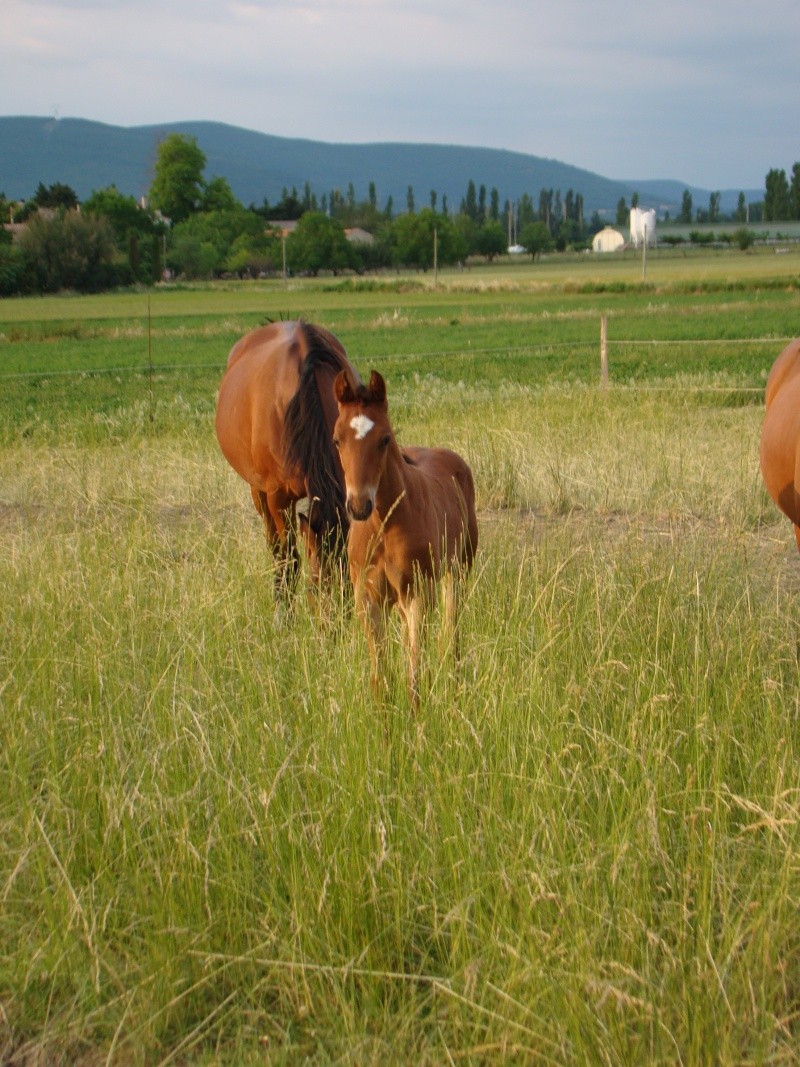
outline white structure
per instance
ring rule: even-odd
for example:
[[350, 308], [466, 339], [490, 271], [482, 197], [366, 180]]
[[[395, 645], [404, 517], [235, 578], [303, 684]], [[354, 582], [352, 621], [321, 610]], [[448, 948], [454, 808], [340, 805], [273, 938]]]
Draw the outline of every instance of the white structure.
[[622, 234], [610, 226], [606, 226], [603, 230], [599, 231], [594, 237], [592, 243], [593, 252], [599, 253], [612, 252], [619, 250], [624, 246], [625, 242]]
[[630, 240], [634, 247], [638, 248], [646, 242], [648, 246], [656, 245], [656, 215], [654, 209], [644, 210], [637, 208], [631, 208], [629, 221], [630, 231]]

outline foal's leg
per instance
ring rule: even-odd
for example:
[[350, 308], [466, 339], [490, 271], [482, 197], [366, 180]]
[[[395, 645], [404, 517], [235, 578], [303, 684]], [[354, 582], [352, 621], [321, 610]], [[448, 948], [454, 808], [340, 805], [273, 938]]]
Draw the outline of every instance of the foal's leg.
[[460, 656], [459, 623], [460, 599], [458, 577], [451, 571], [447, 571], [442, 580], [444, 616], [444, 624], [441, 631], [442, 640], [440, 648], [441, 655], [445, 654], [449, 643], [452, 648], [454, 663], [458, 663]]
[[366, 633], [369, 649], [371, 668], [371, 681], [373, 694], [376, 699], [380, 698], [383, 678], [381, 670], [381, 662], [385, 658], [386, 642], [386, 610], [383, 602], [368, 590], [367, 583], [362, 577], [354, 581], [354, 595], [356, 612], [361, 620]]
[[428, 598], [424, 589], [408, 596], [401, 606], [405, 625], [406, 647], [408, 662], [408, 689], [412, 706], [415, 711], [419, 710], [420, 696], [419, 690], [420, 646]]

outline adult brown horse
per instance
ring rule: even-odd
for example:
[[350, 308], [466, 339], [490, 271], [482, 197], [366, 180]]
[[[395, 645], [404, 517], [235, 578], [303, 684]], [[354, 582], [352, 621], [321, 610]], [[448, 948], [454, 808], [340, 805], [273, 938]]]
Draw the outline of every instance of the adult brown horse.
[[447, 620], [456, 627], [456, 574], [470, 568], [477, 546], [478, 535], [473, 477], [465, 461], [451, 450], [399, 447], [389, 420], [385, 381], [373, 370], [368, 387], [345, 370], [334, 380], [339, 412], [333, 434], [344, 472], [347, 510], [351, 523], [346, 546], [357, 611], [365, 624], [371, 653], [373, 689], [378, 692], [387, 613], [395, 603], [403, 616], [407, 648], [409, 689], [413, 706], [419, 703], [418, 673], [420, 629], [425, 613], [434, 600], [436, 582], [444, 578]]
[[776, 360], [768, 377], [765, 396], [766, 413], [762, 429], [760, 456], [762, 474], [768, 492], [779, 508], [792, 521], [797, 544], [800, 550], [800, 338], [788, 343]]
[[342, 344], [327, 330], [301, 321], [273, 323], [249, 332], [233, 346], [219, 390], [216, 413], [216, 431], [221, 450], [235, 471], [249, 484], [256, 508], [263, 519], [267, 537], [279, 567], [276, 578], [279, 590], [286, 591], [294, 582], [300, 565], [295, 536], [298, 525], [306, 544], [311, 573], [317, 578], [328, 563], [343, 557], [347, 528], [342, 467], [332, 444], [332, 429], [338, 412], [332, 384], [337, 374], [350, 367]]

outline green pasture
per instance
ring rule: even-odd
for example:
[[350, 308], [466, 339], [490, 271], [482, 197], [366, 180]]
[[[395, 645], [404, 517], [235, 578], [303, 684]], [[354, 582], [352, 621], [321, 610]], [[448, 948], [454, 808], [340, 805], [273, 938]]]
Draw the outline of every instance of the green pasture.
[[[0, 302], [0, 575], [4, 603], [0, 677], [0, 1064], [445, 1064], [794, 1064], [800, 1044], [800, 743], [798, 685], [800, 562], [789, 526], [765, 495], [757, 469], [765, 374], [786, 340], [800, 333], [800, 257], [729, 254], [654, 256], [643, 284], [638, 260], [578, 258], [426, 276], [276, 281], [135, 293]], [[269, 556], [246, 488], [220, 457], [213, 434], [214, 395], [231, 343], [259, 321], [301, 315], [335, 330], [359, 370], [381, 369], [400, 440], [453, 446], [467, 456], [477, 480], [481, 547], [465, 584], [459, 664], [429, 626], [421, 711], [410, 713], [397, 631], [391, 653], [392, 687], [380, 704], [369, 694], [366, 646], [343, 591], [276, 604]], [[600, 316], [608, 318], [610, 387], [599, 387]]]

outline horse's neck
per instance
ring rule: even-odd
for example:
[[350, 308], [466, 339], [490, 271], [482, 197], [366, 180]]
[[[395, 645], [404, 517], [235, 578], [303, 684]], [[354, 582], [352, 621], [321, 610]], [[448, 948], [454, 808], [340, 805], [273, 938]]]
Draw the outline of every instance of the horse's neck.
[[407, 500], [409, 492], [412, 488], [413, 476], [413, 470], [405, 461], [397, 443], [393, 440], [390, 445], [386, 464], [378, 488], [376, 499], [377, 509], [383, 521]]

